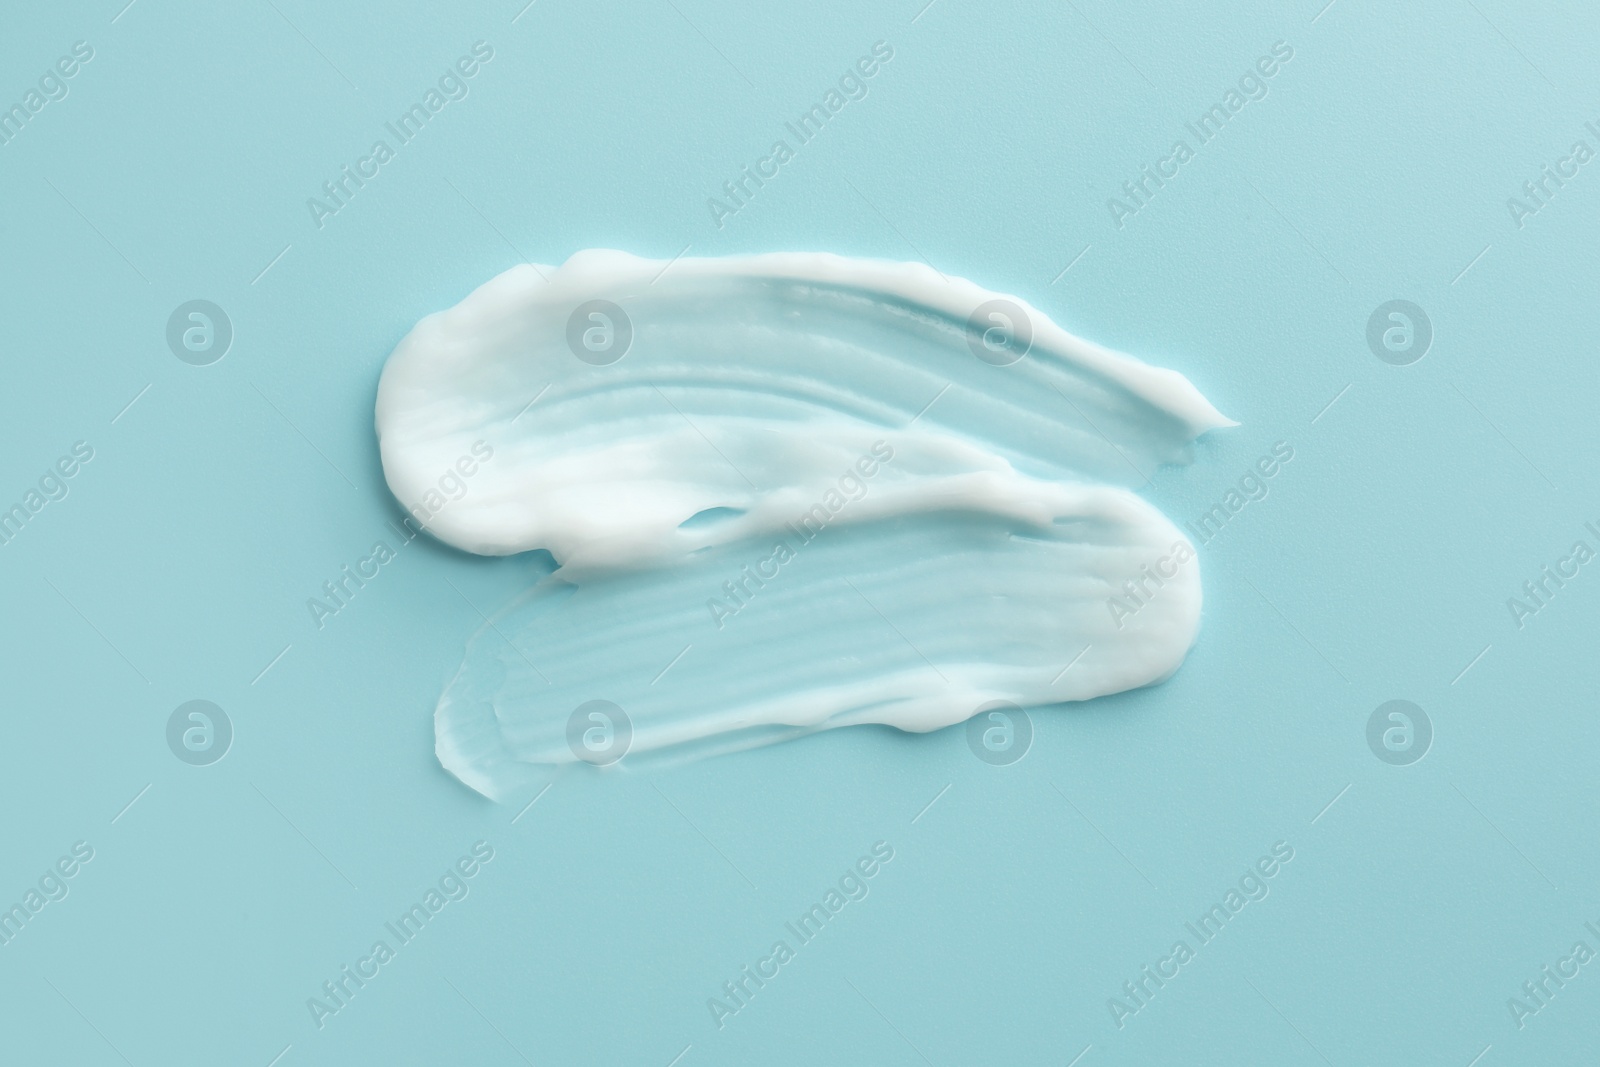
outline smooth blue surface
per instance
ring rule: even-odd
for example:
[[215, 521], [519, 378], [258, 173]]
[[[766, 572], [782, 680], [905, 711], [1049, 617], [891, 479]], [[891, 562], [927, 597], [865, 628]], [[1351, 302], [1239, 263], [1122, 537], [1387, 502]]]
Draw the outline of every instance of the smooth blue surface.
[[[0, 552], [7, 698], [0, 904], [10, 904], [78, 840], [95, 855], [0, 953], [0, 1060], [94, 1064], [601, 1063], [1010, 1063], [1543, 1064], [1577, 1062], [1600, 1033], [1592, 963], [1518, 1029], [1506, 1001], [1598, 927], [1593, 639], [1600, 575], [1590, 563], [1519, 630], [1505, 603], [1600, 521], [1592, 435], [1600, 161], [1590, 162], [1519, 229], [1505, 203], [1600, 121], [1591, 75], [1600, 15], [1576, 3], [1531, 12], [1504, 0], [1273, 5], [935, 4], [768, 6], [692, 2], [335, 8], [288, 0], [232, 6], [119, 1], [67, 8], [9, 6], [0, 35], [0, 105], [8, 107], [80, 39], [95, 55], [0, 151], [0, 503], [8, 507], [80, 439], [95, 456]], [[409, 325], [508, 266], [597, 245], [662, 257], [801, 248], [928, 261], [1030, 300], [1079, 333], [1182, 371], [1243, 427], [1210, 436], [1193, 468], [1162, 470], [1146, 495], [1178, 522], [1202, 513], [1281, 439], [1296, 456], [1202, 551], [1208, 601], [1200, 646], [1168, 685], [1034, 717], [1033, 750], [1011, 767], [980, 763], [959, 728], [924, 737], [852, 729], [656, 774], [566, 773], [531, 808], [491, 806], [442, 773], [432, 757], [431, 706], [479, 619], [542, 569], [535, 559], [478, 560], [418, 539], [319, 632], [304, 601], [371, 547], [395, 512], [378, 470], [370, 407], [380, 363]], [[869, 887], [719, 1031], [705, 1004], [880, 839], [895, 850]], [[705, 204], [879, 39], [895, 59], [720, 230]], [[495, 858], [320, 1031], [305, 1004], [480, 839]], [[480, 39], [495, 57], [320, 230], [305, 204]], [[1279, 840], [1295, 859], [1122, 1028], [1106, 1005]], [[1295, 57], [1121, 229], [1105, 205], [1280, 39]], [[1372, 709], [1395, 697], [1416, 701], [1433, 720], [1432, 751], [1409, 767], [1377, 760], [1364, 736]], [[1392, 367], [1366, 348], [1367, 316], [1395, 297], [1425, 308], [1435, 339], [1420, 363]], [[168, 715], [197, 697], [225, 708], [236, 735], [220, 763], [191, 767], [167, 749]], [[168, 314], [196, 297], [219, 303], [235, 328], [226, 358], [197, 368], [167, 349]]]

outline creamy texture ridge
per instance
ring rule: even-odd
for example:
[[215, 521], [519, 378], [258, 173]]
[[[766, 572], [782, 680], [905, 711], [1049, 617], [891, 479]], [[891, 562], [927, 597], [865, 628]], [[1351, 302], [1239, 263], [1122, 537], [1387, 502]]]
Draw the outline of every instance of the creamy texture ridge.
[[1176, 671], [1199, 630], [1200, 579], [1192, 545], [1134, 491], [1158, 464], [1186, 461], [1196, 436], [1230, 423], [1184, 377], [1074, 337], [1027, 303], [918, 265], [805, 253], [653, 262], [615, 251], [587, 251], [557, 268], [521, 265], [490, 281], [450, 310], [424, 318], [392, 353], [379, 384], [376, 419], [385, 478], [414, 521], [453, 546], [484, 555], [548, 549], [559, 567], [475, 635], [436, 708], [437, 754], [450, 773], [492, 797], [518, 787], [533, 766], [587, 758], [570, 725], [576, 709], [598, 699], [623, 712], [629, 751], [726, 748], [838, 725], [875, 722], [923, 732], [962, 721], [993, 699], [1033, 706], [1102, 695], [1156, 682]]

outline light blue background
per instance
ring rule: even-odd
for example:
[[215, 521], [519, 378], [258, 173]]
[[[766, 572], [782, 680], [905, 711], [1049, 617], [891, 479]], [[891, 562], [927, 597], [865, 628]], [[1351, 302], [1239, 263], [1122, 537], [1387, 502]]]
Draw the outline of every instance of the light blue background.
[[[1587, 967], [1519, 1031], [1505, 1003], [1599, 921], [1594, 641], [1600, 566], [1592, 563], [1519, 632], [1504, 603], [1600, 518], [1594, 457], [1600, 162], [1591, 163], [1520, 230], [1504, 203], [1600, 119], [1593, 77], [1600, 13], [1576, 2], [1533, 11], [1507, 0], [1192, 4], [899, 2], [752, 6], [711, 0], [366, 5], [117, 1], [7, 7], [0, 15], [0, 104], [10, 106], [78, 39], [96, 55], [0, 154], [0, 501], [7, 507], [80, 438], [96, 456], [0, 555], [5, 687], [0, 903], [10, 904], [78, 839], [97, 855], [0, 955], [0, 1061], [99, 1064], [603, 1063], [772, 1064], [1547, 1064], [1577, 1062], [1600, 1036], [1600, 962]], [[1182, 371], [1242, 427], [1206, 438], [1192, 467], [1160, 471], [1146, 494], [1178, 521], [1195, 518], [1280, 439], [1296, 457], [1202, 554], [1208, 603], [1200, 645], [1167, 685], [1036, 715], [1033, 750], [1010, 768], [978, 762], [959, 728], [924, 737], [860, 728], [654, 774], [567, 772], [526, 812], [487, 803], [442, 773], [432, 755], [431, 707], [474, 627], [541, 569], [537, 558], [484, 561], [419, 539], [319, 632], [304, 604], [397, 515], [377, 465], [370, 411], [381, 362], [411, 324], [523, 258], [550, 264], [593, 245], [662, 257], [805, 248], [929, 262], [1030, 300], [1079, 333]], [[320, 1032], [304, 1003], [479, 838], [497, 852], [472, 885]], [[878, 839], [896, 850], [870, 889], [719, 1032], [705, 1004]], [[896, 51], [869, 89], [720, 230], [704, 204], [880, 38]], [[496, 50], [469, 88], [320, 230], [304, 205], [478, 39]], [[1122, 1030], [1105, 1004], [1279, 839], [1296, 858]], [[1281, 38], [1295, 58], [1120, 231], [1104, 203]], [[193, 697], [223, 705], [237, 734], [221, 763], [191, 768], [166, 749], [167, 715]], [[166, 349], [167, 315], [193, 297], [225, 307], [237, 336], [222, 362], [194, 368]], [[1392, 297], [1425, 307], [1436, 337], [1422, 362], [1394, 368], [1366, 349], [1367, 316]], [[1437, 733], [1421, 763], [1390, 767], [1366, 747], [1367, 716], [1391, 697], [1418, 702]]]

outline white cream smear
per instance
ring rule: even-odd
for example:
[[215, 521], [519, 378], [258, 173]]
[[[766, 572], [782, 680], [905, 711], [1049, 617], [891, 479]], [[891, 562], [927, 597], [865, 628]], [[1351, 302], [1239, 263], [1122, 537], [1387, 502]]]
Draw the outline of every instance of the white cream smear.
[[628, 752], [734, 748], [829, 727], [875, 722], [925, 732], [963, 721], [993, 700], [1031, 707], [1100, 696], [1158, 682], [1176, 671], [1198, 634], [1202, 590], [1193, 547], [1169, 520], [1130, 489], [1161, 463], [1185, 462], [1198, 435], [1231, 424], [1183, 376], [1074, 337], [1029, 304], [920, 265], [802, 253], [659, 262], [595, 249], [555, 267], [516, 266], [448, 310], [421, 320], [386, 362], [375, 413], [384, 472], [394, 494], [435, 537], [470, 552], [499, 555], [546, 548], [559, 567], [479, 629], [436, 707], [436, 751], [444, 767], [471, 787], [497, 799], [525, 784], [538, 766], [590, 758], [573, 734], [574, 713], [597, 699], [622, 712]]

